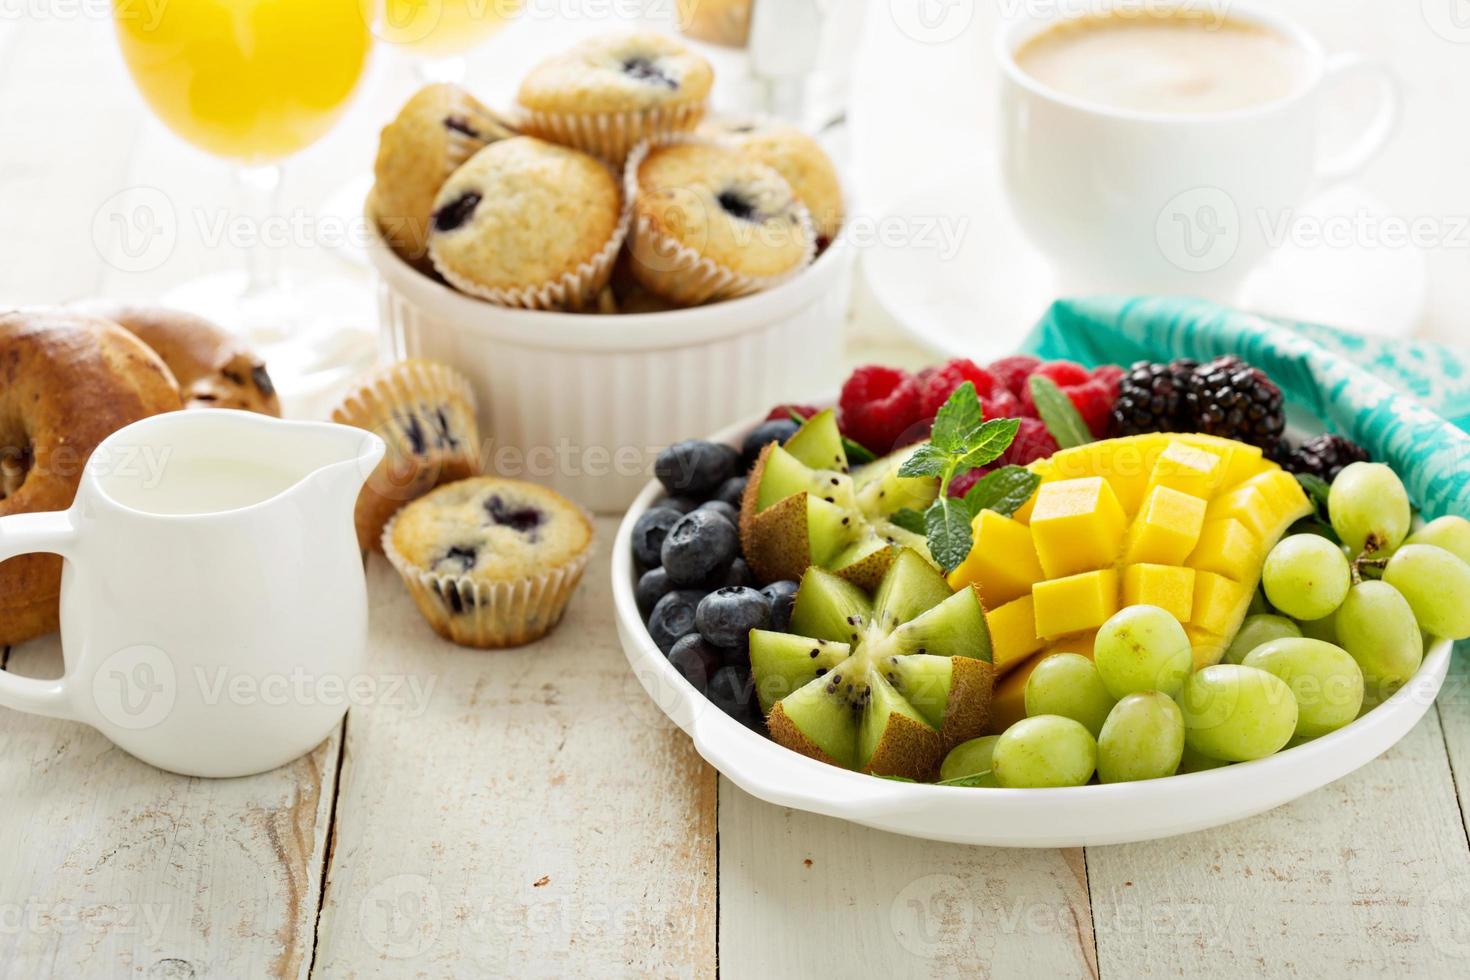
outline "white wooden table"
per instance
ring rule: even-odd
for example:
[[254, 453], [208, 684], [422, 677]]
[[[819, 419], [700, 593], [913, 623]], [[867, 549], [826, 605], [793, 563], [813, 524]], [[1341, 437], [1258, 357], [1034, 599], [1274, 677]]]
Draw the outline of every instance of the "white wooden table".
[[[1220, 830], [1147, 844], [1058, 851], [1006, 851], [921, 842], [762, 804], [720, 779], [644, 696], [626, 668], [612, 626], [607, 569], [614, 520], [598, 520], [602, 551], [558, 632], [526, 650], [479, 654], [438, 641], [422, 621], [383, 560], [371, 561], [373, 702], [354, 705], [342, 729], [305, 759], [266, 775], [227, 782], [186, 779], [151, 770], [78, 725], [0, 712], [0, 977], [923, 976], [1464, 976], [1470, 973], [1470, 695], [1470, 667], [1457, 665], [1436, 709], [1395, 749], [1351, 777], [1278, 811]], [[208, 244], [187, 215], [219, 212], [223, 173], [148, 122], [109, 48], [106, 23], [56, 16], [0, 24], [0, 305], [105, 294], [143, 298], [194, 273], [231, 266], [235, 250]], [[93, 219], [110, 195], [136, 184], [164, 189], [181, 219], [178, 243], [157, 267], [125, 272], [93, 243]], [[335, 133], [294, 167], [291, 204], [307, 210], [366, 160], [382, 108], [360, 104]], [[1467, 133], [1418, 102], [1403, 139], [1441, 152], [1423, 165], [1446, 176], [1465, 173]], [[1455, 340], [1465, 311], [1464, 255], [1436, 255], [1437, 278], [1428, 333]], [[921, 360], [859, 296], [851, 358]], [[3, 652], [6, 670], [53, 677], [62, 667], [54, 638]], [[1464, 73], [1424, 54], [1408, 57], [1408, 29], [1388, 34], [1425, 85], [1458, 77], [1463, 120]], [[290, 249], [287, 261], [305, 273], [342, 267], [310, 240]], [[1376, 17], [1358, 0], [1317, 14], [1325, 31], [1357, 23], [1339, 7]], [[1445, 179], [1433, 207], [1465, 209], [1465, 187]], [[1374, 180], [1408, 181], [1408, 165]], [[1419, 180], [1410, 191], [1421, 202], [1433, 191]]]

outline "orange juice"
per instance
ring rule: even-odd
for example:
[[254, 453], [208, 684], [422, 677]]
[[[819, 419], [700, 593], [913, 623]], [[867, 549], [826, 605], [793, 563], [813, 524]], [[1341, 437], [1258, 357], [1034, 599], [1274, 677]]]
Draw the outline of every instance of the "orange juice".
[[462, 53], [496, 32], [522, 8], [524, 0], [382, 0], [382, 10], [373, 32], [386, 43], [409, 47], [425, 55], [444, 56]]
[[121, 51], [137, 86], [157, 116], [178, 135], [212, 154], [256, 164], [276, 160], [302, 149], [324, 134], [344, 107], [364, 69], [372, 38], [368, 21], [371, 6], [358, 0], [172, 0], [156, 5], [114, 0], [115, 25]]

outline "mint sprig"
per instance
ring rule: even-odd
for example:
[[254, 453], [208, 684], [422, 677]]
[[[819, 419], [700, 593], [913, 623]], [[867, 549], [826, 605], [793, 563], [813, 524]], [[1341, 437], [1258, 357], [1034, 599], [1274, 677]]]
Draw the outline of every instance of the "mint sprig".
[[[939, 482], [939, 495], [922, 515], [922, 531], [926, 536], [932, 557], [947, 574], [965, 560], [973, 544], [971, 525], [976, 512], [967, 498], [950, 498], [948, 491], [952, 480], [960, 474], [992, 462], [1003, 454], [1017, 435], [1019, 421], [1015, 419], [985, 420], [981, 403], [973, 383], [965, 382], [951, 394], [936, 416], [929, 441], [918, 447], [899, 469], [899, 477], [935, 477]], [[917, 513], [901, 511], [892, 518], [900, 526], [919, 532]]]
[[1044, 375], [1032, 374], [1028, 380], [1029, 389], [1040, 418], [1061, 449], [1074, 448], [1094, 441], [1091, 431], [1075, 406], [1055, 382]]

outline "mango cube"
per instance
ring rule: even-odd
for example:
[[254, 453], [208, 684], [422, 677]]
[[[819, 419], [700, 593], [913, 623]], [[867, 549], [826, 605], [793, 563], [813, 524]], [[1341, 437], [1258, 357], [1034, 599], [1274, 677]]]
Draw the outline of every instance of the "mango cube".
[[1106, 568], [1038, 583], [1033, 589], [1036, 635], [1047, 639], [1098, 628], [1119, 609], [1119, 575], [1115, 568]]
[[986, 612], [986, 619], [991, 635], [993, 663], [997, 671], [1004, 673], [1022, 661], [1031, 654], [1040, 650], [1045, 643], [1036, 635], [1033, 597], [1028, 594], [1022, 597]]
[[1234, 518], [1220, 518], [1205, 523], [1199, 537], [1199, 541], [1186, 563], [1194, 569], [1211, 572], [1237, 580], [1250, 576], [1260, 565], [1262, 558], [1259, 541], [1242, 523]]
[[1012, 515], [1012, 519], [1020, 523], [1029, 525], [1031, 517], [1037, 497], [1037, 493], [1033, 492], [1032, 496]]
[[957, 589], [972, 583], [979, 588], [983, 604], [988, 609], [995, 609], [1030, 593], [1032, 585], [1044, 578], [1033, 543], [1031, 531], [1026, 525], [988, 509], [980, 511], [972, 523], [974, 543], [966, 560], [948, 576], [950, 587]]
[[1201, 532], [1207, 505], [1203, 499], [1163, 486], [1157, 486], [1150, 491], [1129, 531], [1123, 560], [1128, 563], [1147, 563], [1165, 565], [1181, 565], [1195, 547]]
[[1252, 535], [1260, 539], [1272, 538], [1276, 522], [1273, 506], [1259, 487], [1247, 483], [1226, 492], [1209, 503], [1205, 519], [1210, 522], [1227, 519], [1234, 519], [1248, 529]]
[[1010, 726], [1026, 717], [1024, 695], [1027, 679], [1043, 657], [1040, 653], [1025, 661], [996, 681], [990, 705], [990, 713], [986, 725], [986, 734], [1001, 734]]
[[1096, 629], [1063, 637], [1049, 643], [1044, 652], [1044, 656], [1059, 653], [1076, 653], [1092, 659], [1094, 655], [1095, 640], [1097, 633]]
[[1248, 586], [1213, 572], [1197, 571], [1191, 625], [1218, 636], [1232, 634], [1237, 627], [1236, 621], [1248, 603], [1254, 586]]
[[1225, 461], [1225, 470], [1221, 486], [1235, 487], [1256, 475], [1274, 469], [1276, 464], [1264, 458], [1260, 448], [1252, 445], [1203, 434], [1191, 434], [1180, 438], [1188, 444], [1220, 453]]
[[1031, 516], [1030, 527], [1040, 564], [1047, 577], [1054, 579], [1103, 568], [1112, 564], [1116, 558], [1127, 526], [1127, 517], [1110, 484], [1099, 476], [1044, 483], [1039, 489]]
[[1124, 510], [1130, 516], [1136, 513], [1142, 501], [1155, 462], [1167, 445], [1170, 437], [1164, 434], [1146, 434], [1125, 439], [1105, 440], [1060, 451], [1051, 457], [1049, 472], [1043, 479], [1064, 480], [1094, 476], [1104, 477], [1112, 488]]
[[1226, 465], [1221, 453], [1180, 442], [1171, 442], [1159, 457], [1150, 476], [1149, 488], [1163, 486], [1199, 498], [1207, 500], [1215, 494], [1225, 476]]
[[1151, 605], [1163, 608], [1182, 623], [1189, 622], [1193, 612], [1196, 571], [1191, 568], [1157, 564], [1142, 563], [1125, 566], [1123, 577], [1123, 602], [1124, 606], [1139, 605]]

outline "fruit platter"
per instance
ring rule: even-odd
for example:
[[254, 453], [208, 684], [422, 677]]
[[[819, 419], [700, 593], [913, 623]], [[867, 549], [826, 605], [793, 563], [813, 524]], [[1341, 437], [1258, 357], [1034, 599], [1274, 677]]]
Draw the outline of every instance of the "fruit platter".
[[723, 432], [669, 446], [622, 524], [614, 546], [613, 587], [620, 639], [639, 683], [710, 764], [748, 793], [770, 802], [914, 836], [983, 845], [1051, 847], [1131, 842], [1204, 829], [1262, 813], [1339, 779], [1388, 750], [1424, 716], [1445, 680], [1453, 640], [1470, 636], [1470, 520], [1418, 521], [1398, 474], [1340, 435], [1286, 428], [1282, 391], [1263, 371], [1237, 358], [1093, 367], [1016, 355], [982, 367], [962, 358], [914, 374], [876, 365], [857, 369], [832, 405], [785, 404]]

